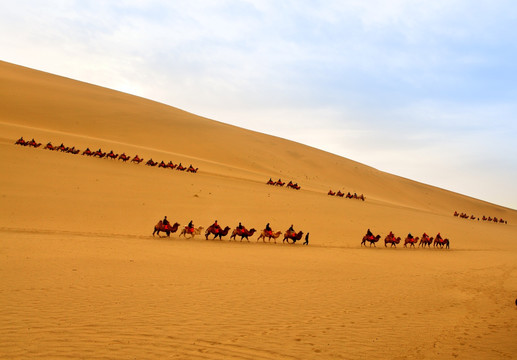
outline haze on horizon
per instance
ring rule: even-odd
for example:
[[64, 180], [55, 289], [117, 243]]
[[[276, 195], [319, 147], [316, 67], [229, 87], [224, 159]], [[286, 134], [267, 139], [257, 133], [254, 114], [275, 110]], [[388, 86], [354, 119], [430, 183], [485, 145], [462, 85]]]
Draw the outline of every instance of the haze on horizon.
[[517, 7], [512, 1], [450, 1], [416, 2], [407, 0], [343, 1], [261, 1], [257, 0], [193, 1], [48, 1], [23, 0], [2, 4], [0, 19], [2, 60], [122, 91], [165, 103], [219, 121], [296, 141], [358, 161], [384, 171], [512, 208], [517, 210], [517, 192], [513, 189], [517, 178], [516, 60], [517, 42], [515, 35]]

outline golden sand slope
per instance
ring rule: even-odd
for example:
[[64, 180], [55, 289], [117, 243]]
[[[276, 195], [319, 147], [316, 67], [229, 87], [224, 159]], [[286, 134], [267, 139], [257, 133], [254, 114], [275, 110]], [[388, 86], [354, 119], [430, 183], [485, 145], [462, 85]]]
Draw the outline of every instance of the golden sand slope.
[[[0, 308], [0, 358], [202, 358], [206, 359], [411, 358], [511, 358], [517, 356], [516, 336], [517, 258], [517, 212], [512, 210], [384, 173], [350, 160], [286, 140], [233, 127], [148, 100], [5, 63], [0, 63]], [[164, 215], [184, 225], [190, 221], [207, 228], [216, 218], [221, 225], [234, 227], [238, 223], [261, 230], [268, 221], [275, 230], [284, 230], [294, 223], [296, 230], [310, 231], [310, 246], [256, 243], [257, 234], [247, 243], [195, 239], [152, 238], [152, 227]], [[79, 147], [108, 150], [200, 167], [199, 173], [194, 174], [12, 145], [18, 137]], [[442, 233], [451, 239], [451, 250], [411, 249], [360, 248], [359, 242], [367, 227], [384, 236], [391, 230], [400, 236]], [[454, 210], [471, 214], [503, 217], [508, 225], [452, 217]], [[365, 193], [366, 202], [326, 196], [328, 189]], [[296, 181], [303, 188], [298, 191], [264, 185], [270, 177]]]

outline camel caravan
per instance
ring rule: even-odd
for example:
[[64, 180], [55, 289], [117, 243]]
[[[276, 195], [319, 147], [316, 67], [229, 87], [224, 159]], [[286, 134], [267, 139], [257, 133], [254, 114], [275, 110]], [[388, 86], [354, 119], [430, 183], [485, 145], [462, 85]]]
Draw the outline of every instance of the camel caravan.
[[[429, 236], [424, 231], [422, 237], [414, 237], [410, 232], [406, 237], [404, 241], [404, 247], [411, 247], [416, 248], [416, 243], [419, 246], [417, 247], [430, 248], [432, 244], [434, 248], [438, 247], [441, 249], [449, 249], [450, 242], [448, 238], [443, 239], [439, 232], [434, 238]], [[366, 243], [368, 242], [370, 247], [372, 246], [376, 247], [376, 243], [381, 239], [381, 235], [374, 235], [368, 228], [366, 235], [362, 238], [361, 245], [366, 247]], [[390, 233], [384, 238], [385, 247], [389, 245], [396, 248], [401, 241], [401, 237], [398, 237], [390, 231]]]
[[[258, 231], [254, 228], [249, 229], [240, 223], [232, 231], [230, 226], [221, 227], [216, 220], [212, 225], [208, 226], [204, 233], [205, 239], [208, 240], [212, 236], [211, 240], [217, 239], [221, 240], [230, 234], [229, 241], [237, 241], [237, 237], [240, 237], [240, 243], [244, 240], [250, 242], [250, 238]], [[268, 223], [264, 229], [260, 233], [257, 239], [258, 243], [261, 239], [266, 244], [266, 237], [269, 244], [273, 238], [275, 244], [277, 239], [283, 234], [284, 235], [282, 243], [294, 244], [303, 238], [304, 232], [295, 230], [293, 225], [284, 232], [280, 231], [274, 231]], [[153, 236], [158, 235], [160, 238], [160, 232], [165, 233], [167, 237], [176, 232], [180, 229], [180, 224], [176, 221], [173, 225], [168, 221], [166, 215], [164, 219], [159, 221], [155, 226], [153, 232]], [[188, 239], [193, 239], [196, 235], [200, 235], [204, 229], [203, 226], [195, 227], [192, 221], [187, 225], [182, 227], [180, 231], [179, 237], [183, 236]], [[304, 245], [308, 245], [309, 232], [305, 236]]]
[[[480, 219], [481, 218], [474, 216], [476, 215], [470, 215], [470, 216], [466, 213], [458, 213], [456, 210], [453, 215], [453, 216], [465, 219], [475, 220], [479, 221]], [[481, 219], [481, 220], [491, 222], [505, 224], [507, 224], [507, 221], [502, 219], [503, 218], [491, 217], [486, 217], [484, 214]]]
[[[102, 149], [94, 150], [87, 148], [82, 152], [74, 147], [67, 147], [62, 142], [59, 146], [55, 146], [49, 141], [42, 149], [53, 151], [58, 151], [75, 155], [80, 153], [85, 156], [103, 158], [114, 160], [122, 160], [124, 163], [128, 161], [131, 163], [139, 164], [145, 160], [137, 155], [133, 157], [124, 153], [118, 154], [113, 151], [107, 152], [102, 151]], [[198, 173], [198, 168], [193, 167], [191, 163], [188, 167], [182, 165], [181, 163], [175, 164], [171, 161], [165, 163], [164, 161], [156, 162], [151, 158], [144, 164], [152, 167], [157, 166], [160, 168], [189, 172], [188, 173]], [[41, 146], [41, 143], [37, 143], [34, 139], [27, 141], [22, 137], [14, 143], [17, 145], [33, 147], [37, 148]]]
[[276, 181], [274, 181], [270, 178], [266, 183], [267, 185], [283, 187], [285, 184], [287, 189], [288, 188], [296, 190], [300, 190], [302, 188], [296, 183], [294, 183], [291, 181], [288, 182], [287, 185], [280, 179], [279, 179]]
[[329, 196], [344, 197], [348, 199], [356, 199], [360, 200], [365, 201], [365, 198], [363, 194], [359, 195], [356, 194], [358, 193], [351, 194], [351, 192], [348, 192], [345, 197], [345, 194], [339, 190], [336, 192], [329, 190], [328, 194]]

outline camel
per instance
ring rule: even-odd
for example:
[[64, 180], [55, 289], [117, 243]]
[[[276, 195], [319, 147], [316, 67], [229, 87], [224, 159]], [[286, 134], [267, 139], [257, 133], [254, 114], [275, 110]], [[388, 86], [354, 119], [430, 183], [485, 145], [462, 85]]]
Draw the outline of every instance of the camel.
[[248, 237], [253, 235], [256, 231], [257, 230], [253, 228], [248, 231], [248, 230], [244, 228], [242, 229], [235, 228], [237, 229], [234, 229], [231, 236], [230, 235], [230, 240], [233, 239], [235, 240], [237, 235], [240, 236], [241, 236], [241, 243], [244, 238], [249, 242], [249, 238]]
[[286, 240], [288, 244], [290, 239], [292, 240], [292, 244], [293, 244], [297, 243], [295, 242], [301, 239], [303, 235], [303, 232], [301, 231], [297, 233], [296, 232], [292, 232], [288, 230], [288, 231], [285, 232], [283, 240], [283, 244]]
[[378, 235], [374, 237], [373, 235], [371, 236], [365, 235], [362, 240], [361, 245], [362, 247], [362, 245], [366, 246], [366, 241], [370, 242], [370, 248], [372, 244], [376, 247], [376, 244], [375, 243], [379, 241], [381, 237], [382, 236]]
[[155, 225], [153, 233], [154, 237], [155, 233], [160, 237], [161, 237], [159, 233], [164, 231], [167, 235], [168, 238], [172, 232], [173, 233], [177, 231], [180, 224], [176, 222], [173, 226], [169, 225], [164, 226], [162, 220], [160, 220], [157, 225]]
[[339, 190], [336, 195], [336, 196], [341, 197], [345, 196], [344, 195], [344, 193]]
[[385, 247], [387, 247], [387, 244], [389, 243], [392, 245], [389, 247], [396, 247], [396, 244], [399, 244], [402, 238], [388, 235], [385, 239]]
[[198, 169], [199, 168], [195, 168], [191, 166], [189, 166], [189, 168], [185, 171], [188, 172], [193, 173], [197, 173]]
[[37, 143], [33, 138], [32, 140], [27, 142], [26, 145], [37, 148], [42, 145], [41, 143]]
[[168, 168], [173, 169], [178, 165], [175, 164], [171, 161], [169, 161], [169, 163], [164, 167]]
[[449, 243], [450, 245], [449, 239], [435, 238], [433, 245], [433, 247], [440, 246], [442, 249], [445, 244], [446, 249], [449, 249]]
[[269, 185], [275, 185], [275, 182], [270, 179], [269, 179], [266, 184]]
[[265, 242], [265, 238], [268, 237], [269, 243], [272, 237], [275, 241], [276, 244], [276, 239], [283, 233], [280, 231], [275, 232], [271, 231], [263, 230], [259, 236], [257, 240], [257, 243], [262, 237], [264, 244]]
[[407, 244], [410, 244], [410, 247], [415, 247], [415, 245], [419, 240], [421, 238], [417, 237], [413, 237], [413, 238], [406, 237], [404, 245], [404, 247], [407, 247]]
[[200, 235], [204, 227], [200, 226], [196, 228], [190, 228], [187, 226], [185, 226], [179, 235], [179, 237], [184, 236], [186, 239], [186, 235], [189, 234], [190, 234], [190, 239], [194, 238], [195, 235]]
[[143, 158], [139, 158], [137, 154], [136, 156], [130, 161], [138, 164], [140, 163], [144, 160]]
[[28, 145], [28, 141], [26, 141], [22, 138], [24, 137], [22, 137], [16, 141], [15, 144], [16, 145], [26, 146]]
[[215, 235], [214, 236], [212, 240], [216, 239], [218, 236], [221, 241], [222, 239], [222, 237], [227, 235], [231, 227], [227, 226], [223, 229], [214, 227], [215, 226], [210, 226], [206, 229], [205, 234], [206, 240], [208, 240], [208, 236], [211, 234]]
[[57, 149], [56, 147], [52, 146], [51, 142], [50, 142], [46, 144], [44, 148], [45, 149], [53, 151]]
[[328, 195], [333, 196], [335, 196], [337, 194], [331, 190], [329, 190]]
[[123, 153], [119, 155], [118, 160], [123, 160], [125, 162], [130, 159], [130, 156], [129, 156], [124, 153]]
[[58, 151], [62, 151], [62, 152], [66, 151], [67, 147], [66, 147], [62, 144], [56, 148], [54, 148]]
[[419, 247], [422, 246], [425, 248], [426, 246], [430, 247], [433, 242], [434, 238], [432, 237], [426, 236], [422, 236], [419, 243]]
[[93, 153], [93, 157], [99, 156], [97, 157], [102, 158], [106, 156], [106, 154], [104, 151], [103, 153], [101, 149], [98, 150], [94, 152]]
[[146, 165], [151, 166], [155, 166], [159, 163], [157, 162], [155, 162], [151, 159], [147, 161]]
[[274, 183], [275, 186], [280, 186], [282, 187], [285, 183], [286, 182], [282, 182], [280, 178], [279, 180]]

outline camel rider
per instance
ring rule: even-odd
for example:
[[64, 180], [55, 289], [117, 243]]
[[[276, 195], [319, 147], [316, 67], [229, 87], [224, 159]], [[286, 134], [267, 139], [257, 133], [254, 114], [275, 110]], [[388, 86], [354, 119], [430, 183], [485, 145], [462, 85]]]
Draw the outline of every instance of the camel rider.
[[192, 220], [190, 220], [189, 225], [188, 223], [187, 228], [188, 232], [193, 233], [194, 231], [194, 225]]
[[413, 235], [410, 233], [408, 233], [408, 237], [409, 239], [413, 239]]
[[429, 237], [424, 231], [424, 234], [422, 236], [423, 239], [427, 239]]
[[168, 220], [167, 221], [167, 216], [165, 216], [162, 222], [163, 225], [166, 229], [170, 227], [170, 224]]
[[272, 234], [272, 230], [269, 223], [267, 223], [265, 229], [266, 232], [270, 235]]
[[[370, 230], [369, 228], [367, 231], [367, 237], [373, 237], [373, 234]], [[390, 234], [392, 234], [391, 231]]]
[[288, 233], [295, 234], [296, 234], [296, 231], [294, 230], [293, 223], [288, 230]]
[[436, 240], [438, 241], [442, 240], [441, 234], [439, 232], [436, 236]]
[[213, 228], [216, 234], [220, 232], [219, 231], [221, 230], [221, 228], [218, 224], [217, 220], [215, 220], [215, 221], [212, 225]]

